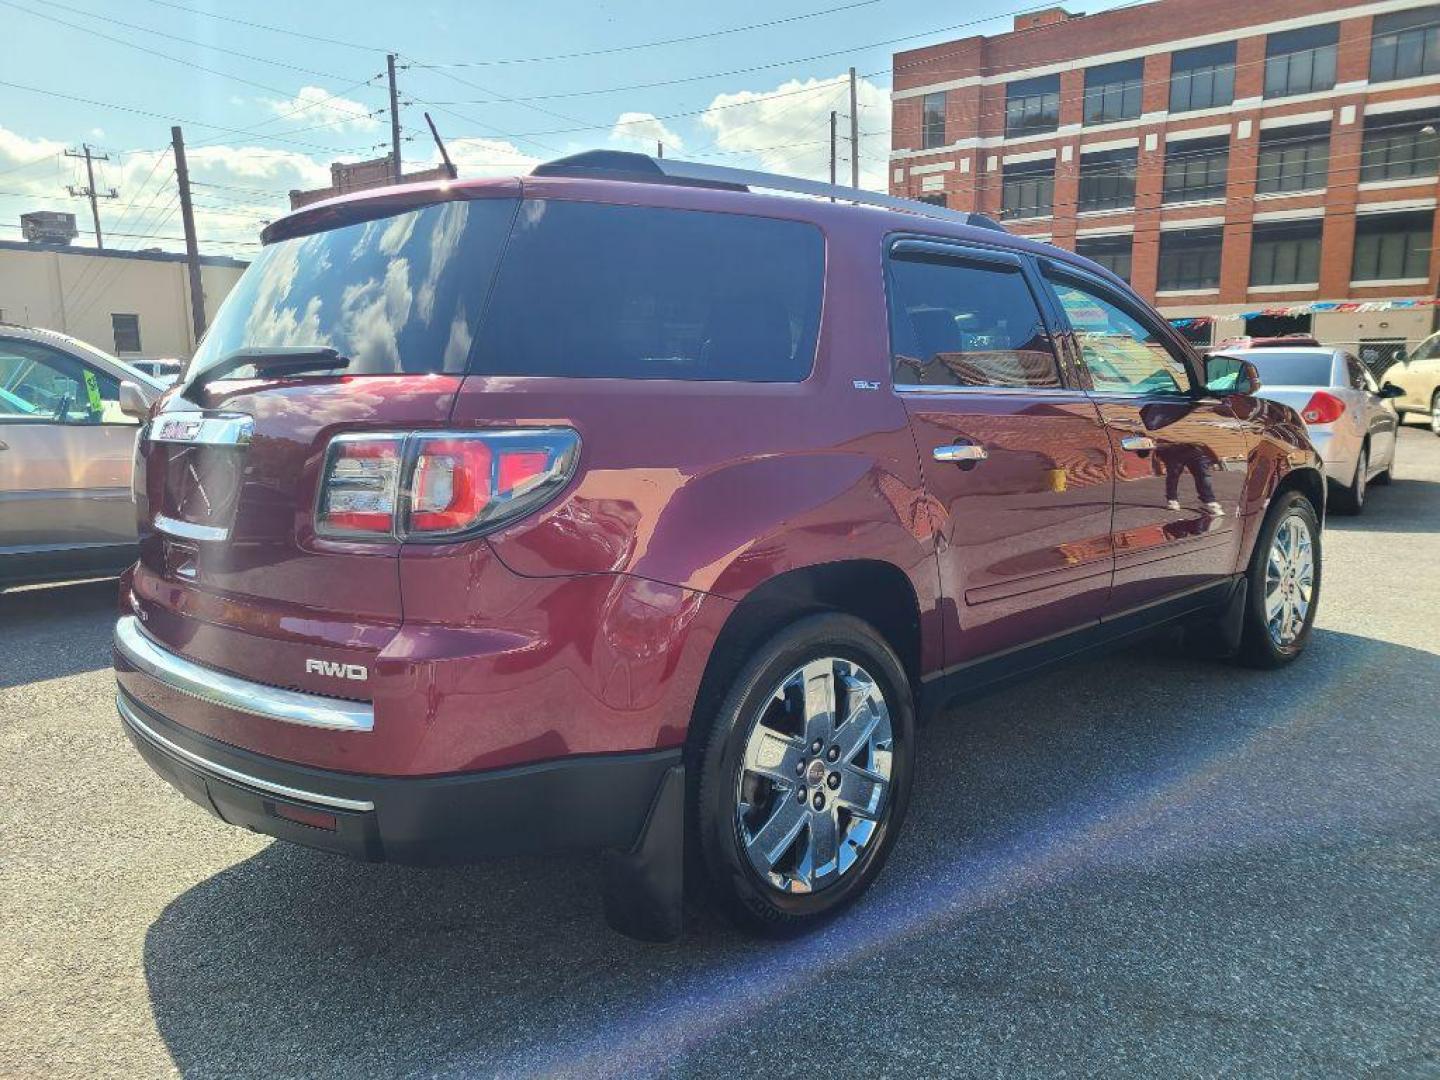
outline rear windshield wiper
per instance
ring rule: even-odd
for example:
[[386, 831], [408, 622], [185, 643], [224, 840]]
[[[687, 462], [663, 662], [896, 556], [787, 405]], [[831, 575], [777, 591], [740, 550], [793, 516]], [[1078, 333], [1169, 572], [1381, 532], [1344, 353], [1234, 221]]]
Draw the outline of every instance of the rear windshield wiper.
[[308, 346], [244, 347], [232, 352], [197, 374], [187, 384], [183, 393], [187, 398], [208, 383], [222, 378], [243, 367], [253, 366], [258, 374], [285, 375], [311, 371], [340, 369], [349, 365], [351, 359], [330, 347]]

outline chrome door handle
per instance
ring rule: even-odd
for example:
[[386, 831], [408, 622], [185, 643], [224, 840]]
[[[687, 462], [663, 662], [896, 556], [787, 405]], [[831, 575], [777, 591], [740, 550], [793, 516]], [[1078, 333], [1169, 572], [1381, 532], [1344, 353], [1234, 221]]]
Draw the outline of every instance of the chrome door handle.
[[973, 463], [988, 459], [988, 451], [981, 445], [970, 443], [957, 443], [938, 446], [933, 449], [932, 456], [937, 462], [958, 463]]
[[1134, 435], [1125, 435], [1120, 442], [1122, 449], [1129, 451], [1146, 452], [1155, 449], [1155, 441], [1148, 436]]

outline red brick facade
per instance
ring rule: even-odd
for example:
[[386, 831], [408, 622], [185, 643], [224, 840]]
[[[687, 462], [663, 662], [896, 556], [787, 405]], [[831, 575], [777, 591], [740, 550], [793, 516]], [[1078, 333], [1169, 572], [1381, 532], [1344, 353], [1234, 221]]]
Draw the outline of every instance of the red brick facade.
[[[1424, 27], [1431, 25], [1424, 0], [1281, 0], [1261, 5], [1249, 0], [1158, 0], [1148, 5], [1071, 18], [1058, 8], [1025, 16], [1025, 28], [993, 37], [975, 37], [895, 54], [891, 193], [919, 198], [943, 195], [949, 207], [1001, 217], [1004, 166], [1054, 158], [1053, 206], [1049, 214], [1011, 217], [1006, 228], [1072, 249], [1079, 237], [1131, 234], [1131, 282], [1169, 314], [1229, 315], [1270, 305], [1436, 296], [1440, 242], [1431, 243], [1427, 282], [1412, 274], [1376, 285], [1351, 280], [1357, 221], [1380, 209], [1435, 212], [1436, 172], [1400, 181], [1360, 182], [1361, 150], [1366, 118], [1440, 109], [1440, 72], [1402, 78], [1371, 78], [1374, 21], [1407, 12]], [[1274, 34], [1335, 24], [1334, 86], [1290, 96], [1266, 96], [1267, 40]], [[1251, 245], [1257, 223], [1322, 221], [1318, 281], [1267, 288], [1252, 285]], [[1262, 131], [1276, 144], [1285, 128], [1316, 131], [1329, 126], [1329, 157], [1324, 186], [1293, 194], [1256, 194], [1257, 162]], [[1161, 236], [1186, 222], [1224, 231], [1217, 287], [1157, 294]], [[1233, 99], [1229, 104], [1187, 111], [1170, 111], [1172, 52], [1234, 42]], [[1222, 197], [1162, 203], [1167, 145], [1175, 146], [1199, 132], [1209, 139], [1228, 138], [1229, 156]], [[1081, 153], [1132, 146], [1137, 150], [1134, 206], [1087, 212], [1078, 209]], [[1142, 64], [1140, 117], [1109, 123], [1085, 123], [1086, 68], [1137, 60]], [[1050, 131], [1006, 137], [1006, 83], [1058, 75], [1058, 118]], [[922, 113], [926, 94], [944, 93], [944, 140], [932, 150], [923, 150]], [[1428, 329], [1430, 313], [1409, 312], [1398, 322], [1407, 338]], [[1379, 331], [1356, 322], [1356, 335]]]

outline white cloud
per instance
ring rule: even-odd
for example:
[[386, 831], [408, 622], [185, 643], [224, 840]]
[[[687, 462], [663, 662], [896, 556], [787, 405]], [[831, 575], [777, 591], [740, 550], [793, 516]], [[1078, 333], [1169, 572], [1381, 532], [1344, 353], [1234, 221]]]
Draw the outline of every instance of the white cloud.
[[371, 110], [361, 102], [334, 95], [318, 86], [304, 86], [290, 100], [262, 99], [263, 103], [279, 117], [298, 123], [313, 125], [321, 123], [333, 123], [337, 129], [350, 128], [360, 130], [371, 130], [380, 127], [380, 120], [371, 114]]
[[[818, 180], [829, 180], [829, 114], [833, 110], [840, 114], [837, 179], [844, 184], [849, 180], [848, 76], [842, 74], [828, 79], [790, 80], [772, 89], [717, 95], [699, 120], [713, 134], [716, 147], [741, 158], [749, 158], [766, 171]], [[858, 83], [861, 177], [862, 188], [887, 191], [887, 174], [890, 145], [890, 102], [887, 90], [863, 78]], [[725, 164], [743, 164], [731, 158]]]
[[644, 112], [624, 112], [617, 119], [610, 133], [610, 141], [637, 148], [646, 153], [655, 153], [657, 143], [663, 143], [667, 153], [682, 151], [684, 145], [681, 136], [669, 128], [658, 118], [652, 114]]
[[[501, 138], [464, 138], [446, 139], [445, 146], [461, 178], [523, 175], [540, 162], [540, 158], [526, 153], [510, 142]], [[432, 144], [428, 164], [435, 167], [442, 163], [439, 153]]]

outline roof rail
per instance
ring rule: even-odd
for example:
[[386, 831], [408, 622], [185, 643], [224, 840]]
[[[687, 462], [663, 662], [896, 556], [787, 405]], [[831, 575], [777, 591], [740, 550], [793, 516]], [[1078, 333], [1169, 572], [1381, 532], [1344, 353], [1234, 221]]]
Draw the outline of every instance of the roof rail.
[[531, 176], [596, 178], [705, 187], [741, 191], [759, 189], [799, 194], [878, 207], [971, 226], [1005, 231], [999, 223], [986, 216], [954, 210], [906, 198], [778, 174], [655, 157], [628, 151], [592, 150], [558, 159], [533, 167]]

